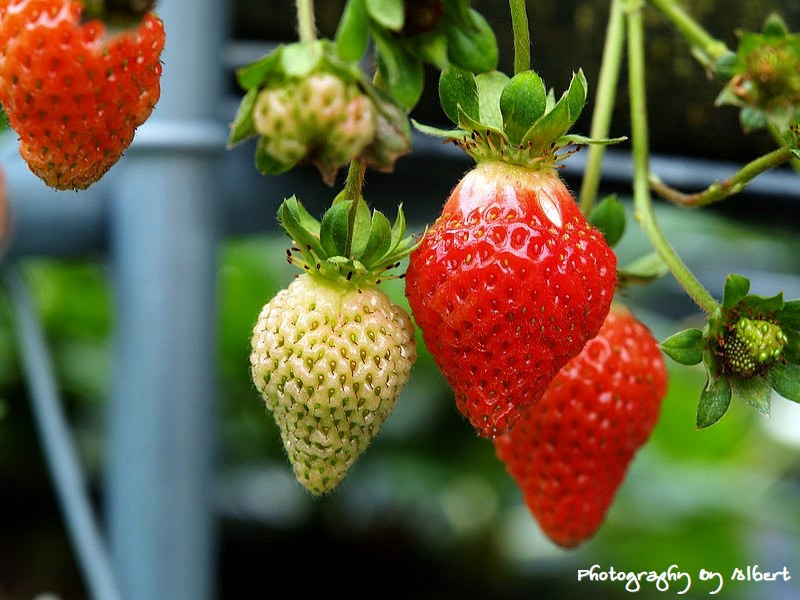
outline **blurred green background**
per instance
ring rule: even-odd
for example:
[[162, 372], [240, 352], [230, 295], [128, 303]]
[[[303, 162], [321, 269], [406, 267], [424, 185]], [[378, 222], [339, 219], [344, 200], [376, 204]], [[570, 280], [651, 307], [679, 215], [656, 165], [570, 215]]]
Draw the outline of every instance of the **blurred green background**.
[[[700, 568], [721, 572], [726, 580], [718, 598], [800, 598], [800, 408], [776, 396], [770, 420], [736, 403], [720, 423], [700, 433], [694, 429], [694, 408], [704, 380], [701, 370], [670, 363], [670, 386], [657, 430], [636, 458], [603, 527], [592, 541], [572, 552], [560, 551], [541, 534], [488, 441], [479, 439], [455, 409], [451, 393], [419, 339], [420, 357], [407, 387], [377, 439], [334, 493], [315, 501], [294, 481], [275, 427], [248, 379], [249, 333], [261, 306], [292, 279], [292, 269], [283, 259], [288, 240], [269, 229], [223, 239], [219, 249], [219, 285], [218, 336], [219, 415], [218, 424], [219, 596], [234, 599], [273, 594], [278, 580], [301, 592], [389, 598], [627, 598], [623, 583], [578, 583], [576, 573], [595, 564], [624, 571], [663, 571], [674, 564], [693, 577], [689, 598], [707, 597], [718, 583], [697, 581]], [[66, 600], [86, 597], [42, 459], [11, 334], [9, 305], [0, 291], [0, 600], [27, 599], [49, 590]], [[112, 369], [110, 352], [114, 303], [104, 256], [65, 259], [31, 258], [24, 264], [50, 343], [66, 407], [101, 514], [105, 400]], [[774, 204], [772, 199], [727, 200], [724, 207], [695, 212], [658, 204], [658, 218], [674, 246], [717, 298], [726, 274], [734, 271], [751, 277], [754, 292], [800, 297], [800, 247], [797, 205]], [[657, 152], [731, 160], [750, 160], [770, 141], [739, 132], [734, 111], [710, 106], [716, 91], [660, 17], [651, 12], [653, 148]], [[549, 85], [561, 86], [578, 65], [595, 74], [608, 3], [591, 1], [530, 2], [535, 63]], [[373, 192], [388, 180], [405, 194], [415, 232], [432, 220], [456, 179], [442, 179], [435, 165], [417, 163], [393, 176], [367, 174], [367, 198], [391, 215], [396, 207]], [[668, 276], [652, 285], [629, 290], [623, 299], [660, 339], [684, 326], [698, 325], [698, 312]], [[769, 10], [780, 6], [793, 30], [800, 26], [800, 9], [795, 2], [697, 2], [690, 8], [731, 45], [736, 24], [757, 30]], [[290, 40], [293, 17], [290, 2], [235, 1], [233, 36], [241, 40]], [[731, 582], [732, 569], [756, 564], [768, 572], [788, 567], [794, 578], [788, 583]], [[495, 25], [505, 62], [511, 58], [505, 2], [473, 2]], [[622, 265], [650, 250], [632, 218], [618, 253]], [[318, 2], [322, 31], [338, 15], [342, 2]], [[439, 117], [430, 86], [416, 116], [433, 121]], [[628, 133], [624, 95], [611, 131]], [[401, 280], [383, 284], [394, 300], [406, 307]], [[268, 177], [263, 179], [265, 202], [277, 202]], [[665, 597], [647, 582], [638, 597]], [[433, 187], [419, 184], [426, 177], [439, 179]], [[331, 192], [320, 185], [321, 203]], [[630, 214], [630, 198], [621, 197]]]

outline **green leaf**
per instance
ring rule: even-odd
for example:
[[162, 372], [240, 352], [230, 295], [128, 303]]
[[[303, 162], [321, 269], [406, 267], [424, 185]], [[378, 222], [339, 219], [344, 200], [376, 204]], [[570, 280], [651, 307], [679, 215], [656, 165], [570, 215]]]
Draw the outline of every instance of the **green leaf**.
[[248, 90], [262, 86], [272, 72], [276, 69], [280, 62], [283, 46], [279, 46], [277, 49], [254, 62], [238, 69], [236, 73], [238, 83], [243, 89]]
[[503, 128], [512, 144], [520, 144], [522, 139], [533, 124], [544, 114], [546, 102], [546, 90], [543, 82], [539, 75], [532, 71], [525, 71], [515, 75], [504, 88], [500, 97], [500, 108], [503, 118]]
[[769, 416], [770, 406], [771, 386], [769, 381], [763, 377], [757, 376], [746, 379], [738, 377], [730, 377], [730, 384], [733, 395], [759, 411], [766, 416]]
[[371, 227], [368, 240], [362, 253], [356, 255], [368, 269], [379, 266], [379, 265], [372, 264], [383, 257], [390, 250], [392, 241], [392, 229], [389, 220], [379, 211], [374, 211], [372, 218]]
[[478, 119], [480, 114], [477, 86], [474, 74], [460, 67], [452, 65], [440, 73], [439, 82], [439, 94], [441, 106], [448, 117], [454, 123], [459, 124], [459, 106], [471, 119]]
[[780, 311], [777, 319], [779, 324], [783, 327], [788, 327], [796, 330], [800, 330], [800, 300], [793, 300], [784, 303], [783, 307]]
[[320, 231], [320, 242], [325, 252], [327, 258], [338, 256], [342, 257], [346, 257], [347, 253], [347, 244], [351, 203], [342, 201], [334, 203], [325, 213], [322, 219]]
[[471, 9], [466, 12], [464, 20], [450, 19], [444, 19], [442, 26], [448, 41], [448, 55], [451, 63], [474, 73], [480, 73], [490, 71], [497, 67], [499, 53], [496, 39], [492, 28], [483, 16], [475, 10]]
[[503, 119], [500, 106], [500, 98], [504, 88], [510, 80], [507, 75], [499, 71], [491, 71], [486, 73], [480, 73], [475, 77], [479, 102], [479, 121], [496, 129], [502, 129], [503, 125]]
[[307, 43], [299, 42], [284, 46], [279, 60], [285, 74], [290, 77], [296, 77], [301, 78], [306, 76], [316, 69], [323, 58], [323, 47], [321, 42]]
[[403, 27], [405, 14], [403, 0], [366, 0], [366, 8], [371, 18], [380, 25], [392, 31], [400, 31]]
[[669, 337], [660, 344], [661, 350], [671, 358], [677, 362], [684, 365], [696, 365], [703, 361], [703, 353], [705, 344], [703, 338], [703, 331], [695, 328], [690, 328], [679, 332]]
[[304, 255], [310, 257], [309, 248], [318, 259], [325, 256], [319, 240], [319, 222], [310, 215], [296, 197], [292, 196], [284, 201], [279, 207], [277, 217], [280, 225]]
[[760, 130], [766, 126], [766, 118], [764, 113], [759, 109], [754, 107], [746, 106], [740, 111], [739, 115], [740, 125], [745, 133], [749, 133], [753, 131]]
[[696, 425], [698, 429], [706, 428], [718, 422], [725, 414], [730, 404], [731, 396], [731, 387], [728, 379], [724, 377], [716, 378], [710, 377], [702, 391], [696, 414]]
[[729, 274], [726, 279], [723, 294], [723, 307], [731, 309], [735, 307], [748, 294], [750, 287], [750, 280], [738, 274]]
[[789, 32], [787, 27], [784, 21], [780, 15], [776, 13], [771, 13], [767, 18], [763, 26], [762, 32], [765, 37], [778, 38], [786, 38]]
[[260, 138], [256, 146], [255, 155], [255, 165], [258, 171], [263, 174], [274, 175], [279, 175], [292, 169], [295, 165], [281, 162], [270, 154], [265, 148], [267, 141], [265, 138]]
[[372, 221], [369, 208], [362, 196], [357, 203], [356, 215], [353, 224], [353, 229], [351, 239], [351, 247], [349, 256], [355, 257], [359, 257], [362, 253], [368, 242], [372, 225]]
[[364, 0], [348, 0], [340, 19], [335, 36], [335, 41], [338, 53], [345, 61], [359, 61], [365, 53], [368, 43], [369, 21]]
[[637, 283], [644, 284], [649, 283], [659, 278], [668, 272], [668, 268], [661, 257], [656, 252], [652, 252], [637, 259], [631, 263], [619, 269], [618, 276], [621, 283]]
[[774, 390], [783, 397], [795, 402], [800, 402], [800, 365], [792, 364], [776, 364], [770, 369], [769, 373], [771, 385]]
[[251, 88], [242, 99], [232, 122], [230, 135], [228, 141], [228, 147], [231, 147], [258, 134], [252, 120], [253, 107], [259, 92], [258, 88]]
[[626, 215], [625, 210], [621, 202], [613, 195], [605, 198], [595, 206], [589, 218], [589, 222], [600, 230], [603, 234], [609, 246], [614, 246], [623, 236], [626, 226]]
[[419, 34], [405, 39], [406, 44], [410, 51], [420, 58], [423, 62], [427, 62], [435, 67], [440, 71], [446, 68], [449, 63], [447, 51], [447, 39], [445, 35], [442, 31], [436, 29], [429, 32]]
[[408, 110], [414, 107], [419, 100], [424, 86], [424, 71], [422, 63], [389, 35], [373, 28], [373, 36], [378, 54], [379, 68], [390, 94]]

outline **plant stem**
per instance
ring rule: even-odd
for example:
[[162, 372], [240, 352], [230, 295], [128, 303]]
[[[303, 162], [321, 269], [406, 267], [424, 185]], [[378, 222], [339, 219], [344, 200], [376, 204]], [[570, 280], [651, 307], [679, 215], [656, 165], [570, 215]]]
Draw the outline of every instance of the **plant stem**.
[[743, 190], [751, 180], [763, 172], [790, 161], [793, 155], [789, 149], [784, 146], [758, 158], [750, 162], [732, 176], [720, 182], [715, 182], [704, 191], [691, 194], [685, 194], [667, 185], [656, 174], [651, 174], [649, 178], [650, 186], [659, 196], [678, 205], [690, 207], [701, 207], [724, 199]]
[[715, 61], [730, 52], [726, 44], [712, 36], [674, 0], [649, 0], [651, 4], [664, 14], [682, 34], [693, 47], [694, 53], [699, 62], [708, 68], [713, 69]]
[[527, 14], [525, 0], [509, 0], [510, 9], [512, 20], [512, 27], [514, 43], [514, 74], [529, 70], [531, 66], [530, 34]]
[[634, 167], [634, 202], [636, 218], [654, 248], [661, 257], [677, 281], [700, 308], [710, 315], [718, 310], [719, 305], [683, 262], [665, 238], [657, 224], [652, 204], [648, 182], [649, 162], [649, 148], [645, 80], [644, 35], [640, 2], [629, 1], [629, 10], [627, 15], [628, 33], [628, 59], [631, 113], [631, 126]]
[[296, 4], [296, 8], [298, 25], [298, 34], [300, 42], [311, 42], [315, 40], [317, 36], [314, 12], [314, 4], [313, 0], [295, 0]]
[[[607, 137], [615, 101], [625, 36], [624, 21], [623, 0], [612, 0], [607, 28], [602, 61], [600, 69], [591, 126], [590, 137], [597, 139]], [[580, 205], [585, 216], [590, 213], [596, 201], [602, 170], [602, 163], [605, 151], [605, 145], [590, 145], [588, 152], [587, 162], [580, 194]]]
[[361, 198], [366, 169], [366, 164], [361, 160], [356, 159], [350, 162], [345, 187], [341, 198], [352, 203], [348, 216], [348, 232], [346, 244], [346, 256], [349, 256], [352, 248], [352, 239], [359, 201]]

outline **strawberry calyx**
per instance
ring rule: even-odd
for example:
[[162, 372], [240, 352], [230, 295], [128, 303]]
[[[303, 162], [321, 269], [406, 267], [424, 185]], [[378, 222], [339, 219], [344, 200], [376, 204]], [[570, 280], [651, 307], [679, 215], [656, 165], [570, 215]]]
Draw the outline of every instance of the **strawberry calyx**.
[[609, 144], [623, 141], [625, 137], [596, 139], [568, 133], [580, 115], [587, 97], [587, 82], [582, 70], [573, 74], [569, 87], [556, 102], [553, 89], [547, 90], [541, 77], [533, 71], [523, 71], [510, 78], [500, 71], [475, 74], [452, 64], [442, 71], [439, 81], [440, 103], [446, 115], [459, 128], [447, 130], [412, 121], [415, 127], [424, 133], [442, 138], [457, 145], [476, 162], [497, 161], [520, 165], [533, 170], [550, 170], [585, 144]]
[[370, 169], [391, 172], [397, 159], [410, 151], [410, 129], [406, 110], [388, 94], [371, 83], [357, 62], [346, 60], [339, 55], [335, 43], [326, 39], [281, 45], [260, 59], [242, 67], [237, 72], [237, 82], [246, 91], [232, 123], [228, 142], [229, 148], [253, 137], [259, 138], [255, 153], [255, 165], [261, 173], [274, 175], [283, 173], [299, 165], [308, 163], [316, 166], [324, 182], [332, 186], [340, 168], [354, 160], [362, 160]]
[[676, 333], [662, 342], [661, 349], [676, 362], [687, 365], [704, 364], [708, 377], [699, 402], [697, 412], [697, 427], [704, 428], [716, 423], [727, 411], [732, 398], [738, 398], [765, 415], [769, 415], [772, 391], [794, 402], [800, 402], [800, 300], [784, 301], [782, 292], [770, 297], [765, 297], [749, 293], [751, 282], [743, 276], [732, 274], [726, 279], [722, 304], [716, 313], [711, 316], [703, 329], [693, 328]]
[[295, 196], [286, 199], [279, 208], [277, 215], [279, 223], [295, 245], [287, 251], [287, 261], [311, 275], [354, 287], [380, 283], [381, 279], [396, 278], [404, 275], [383, 275], [387, 271], [399, 267], [401, 262], [418, 244], [411, 235], [405, 237], [406, 221], [400, 205], [393, 225], [386, 216], [378, 210], [371, 211], [362, 196], [355, 202], [345, 197], [343, 192], [324, 213], [322, 219], [318, 220], [309, 213]]
[[771, 14], [765, 21], [761, 33], [744, 31], [739, 33], [739, 45], [735, 53], [728, 53], [718, 60], [714, 70], [728, 82], [714, 102], [718, 105], [732, 105], [740, 108], [740, 123], [746, 132], [773, 126], [782, 134], [791, 121], [800, 119], [800, 33], [790, 33], [783, 19], [777, 14]]

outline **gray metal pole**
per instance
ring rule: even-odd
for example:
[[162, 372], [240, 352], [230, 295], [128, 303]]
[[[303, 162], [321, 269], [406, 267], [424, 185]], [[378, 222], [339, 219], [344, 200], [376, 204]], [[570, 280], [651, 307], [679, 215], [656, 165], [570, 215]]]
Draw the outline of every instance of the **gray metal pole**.
[[163, 57], [162, 96], [149, 122], [140, 129], [130, 152], [116, 168], [110, 188], [110, 242], [117, 313], [112, 397], [108, 409], [107, 513], [112, 556], [124, 600], [207, 600], [213, 596], [215, 581], [213, 479], [216, 409], [215, 379], [216, 275], [217, 216], [213, 210], [219, 157], [224, 153], [227, 129], [214, 119], [221, 92], [219, 65], [222, 17], [219, 0], [163, 0], [156, 7], [165, 24], [167, 42]]

